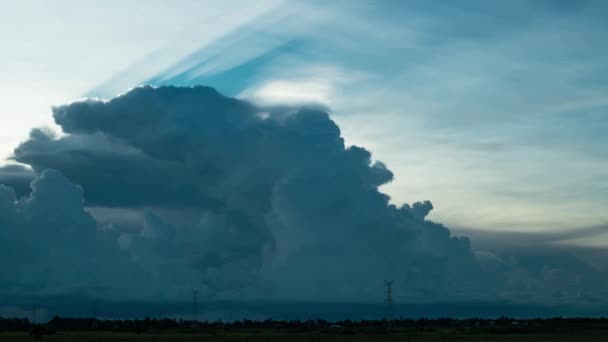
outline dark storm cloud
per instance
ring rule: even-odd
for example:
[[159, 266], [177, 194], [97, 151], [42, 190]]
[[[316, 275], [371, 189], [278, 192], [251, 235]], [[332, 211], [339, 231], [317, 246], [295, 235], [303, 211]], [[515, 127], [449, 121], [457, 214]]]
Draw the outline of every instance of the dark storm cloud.
[[[15, 192], [12, 188], [0, 185], [0, 242], [2, 273], [0, 280], [2, 292], [16, 287], [25, 293], [43, 288], [54, 287], [59, 291], [66, 286], [78, 287], [90, 272], [91, 264], [86, 265], [95, 258], [90, 254], [97, 252], [91, 246], [96, 243], [96, 224], [93, 218], [83, 210], [82, 189], [70, 183], [57, 171], [47, 170], [31, 183], [32, 191], [30, 195], [17, 200]], [[86, 275], [79, 279], [78, 274]]]
[[[185, 206], [207, 200], [197, 193], [192, 181], [195, 176], [175, 161], [151, 158], [140, 150], [114, 137], [98, 132], [90, 134], [72, 134], [58, 139], [51, 133], [35, 128], [30, 134], [29, 140], [15, 149], [13, 158], [29, 165], [38, 173], [47, 168], [59, 169], [68, 177], [80, 184], [86, 184], [88, 205], [100, 205], [112, 207], [126, 206], [131, 207], [139, 207], [156, 205], [165, 206]], [[15, 184], [8, 179], [6, 184]]]
[[0, 184], [9, 184], [16, 192], [18, 197], [25, 195], [29, 193], [29, 185], [32, 180], [36, 177], [36, 173], [32, 170], [25, 167], [21, 165], [6, 165], [4, 166], [0, 166]]
[[[134, 298], [186, 298], [191, 288], [202, 287], [208, 295], [223, 298], [377, 301], [381, 295], [384, 278], [396, 280], [395, 294], [401, 301], [421, 301], [481, 299], [581, 301], [592, 297], [576, 293], [576, 284], [588, 282], [605, 285], [605, 278], [594, 269], [553, 255], [546, 260], [537, 255], [518, 259], [499, 253], [472, 250], [468, 238], [454, 237], [447, 228], [426, 218], [434, 206], [428, 201], [397, 207], [377, 188], [393, 179], [393, 174], [383, 163], [374, 161], [369, 151], [357, 146], [345, 146], [340, 130], [325, 111], [317, 109], [264, 109], [265, 115], [248, 102], [225, 97], [209, 87], [139, 87], [107, 102], [86, 100], [54, 108], [54, 118], [66, 135], [60, 137], [36, 128], [28, 139], [14, 150], [13, 160], [30, 166], [40, 175], [32, 184], [32, 193], [21, 200], [12, 188], [0, 187], [0, 228], [3, 262], [13, 270], [1, 277], [2, 291], [16, 293], [26, 288], [45, 293], [81, 289], [101, 295]], [[558, 278], [576, 274], [576, 282], [558, 285]], [[8, 185], [15, 184], [14, 177], [2, 177]]]
[[[169, 272], [161, 269], [150, 270], [132, 254], [119, 248], [121, 233], [108, 226], [99, 226], [91, 215], [84, 208], [83, 189], [67, 180], [59, 171], [46, 169], [31, 184], [31, 193], [19, 200], [12, 188], [0, 184], [0, 281], [0, 296], [28, 296], [71, 295], [76, 294], [97, 297], [128, 298], [149, 297], [174, 298], [176, 291], [188, 291], [183, 286], [189, 286], [199, 280], [197, 272], [180, 267]], [[153, 277], [165, 271], [158, 280]], [[142, 239], [151, 237], [143, 233]]]
[[[67, 135], [58, 137], [42, 130], [33, 130], [29, 139], [15, 149], [13, 158], [39, 172], [49, 168], [60, 170], [70, 180], [86, 189], [87, 205], [146, 211], [140, 234], [125, 233], [119, 236], [117, 244], [143, 272], [166, 286], [166, 278], [192, 286], [193, 273], [210, 292], [246, 296], [361, 299], [377, 297], [377, 284], [387, 277], [396, 279], [415, 296], [434, 296], [451, 287], [458, 287], [455, 296], [470, 292], [470, 273], [479, 271], [467, 238], [454, 238], [445, 227], [424, 219], [432, 207], [429, 201], [399, 208], [389, 204], [388, 196], [378, 191], [378, 187], [392, 180], [393, 174], [383, 163], [373, 161], [368, 151], [357, 146], [346, 147], [337, 126], [324, 111], [316, 109], [274, 110], [265, 119], [250, 103], [223, 96], [210, 88], [140, 87], [107, 102], [86, 100], [54, 108], [54, 119]], [[118, 222], [113, 226], [113, 230], [121, 230]]]

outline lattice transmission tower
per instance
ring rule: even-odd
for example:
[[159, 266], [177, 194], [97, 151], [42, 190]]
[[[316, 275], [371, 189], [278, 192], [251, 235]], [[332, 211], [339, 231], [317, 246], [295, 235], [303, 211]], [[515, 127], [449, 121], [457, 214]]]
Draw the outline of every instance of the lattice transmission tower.
[[199, 311], [198, 304], [198, 295], [200, 290], [196, 289], [192, 289], [192, 324], [193, 326], [198, 324], [198, 309]]
[[392, 286], [394, 282], [394, 281], [390, 280], [392, 281], [385, 280], [386, 294], [386, 303], [385, 301], [386, 307], [386, 314], [385, 312], [386, 318], [386, 324], [388, 329], [392, 329], [393, 311], [393, 307], [394, 301], [392, 293]]

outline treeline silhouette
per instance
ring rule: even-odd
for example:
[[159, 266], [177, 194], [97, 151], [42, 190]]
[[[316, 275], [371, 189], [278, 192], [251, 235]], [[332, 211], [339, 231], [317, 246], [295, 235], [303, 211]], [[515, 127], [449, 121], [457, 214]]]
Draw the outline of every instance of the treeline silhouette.
[[147, 332], [213, 330], [270, 330], [317, 331], [321, 333], [354, 334], [363, 333], [372, 331], [386, 333], [408, 331], [430, 332], [437, 331], [448, 332], [496, 334], [524, 334], [572, 332], [584, 330], [590, 330], [608, 332], [608, 318], [565, 318], [559, 317], [543, 319], [528, 319], [524, 320], [505, 317], [494, 319], [455, 319], [449, 318], [429, 319], [425, 318], [417, 319], [400, 319], [392, 320], [389, 328], [386, 320], [363, 320], [359, 321], [345, 320], [333, 322], [319, 319], [302, 321], [298, 320], [278, 320], [268, 319], [263, 321], [245, 320], [239, 320], [232, 322], [221, 322], [193, 321], [165, 318], [159, 319], [149, 318], [134, 320], [124, 320], [85, 318], [68, 318], [56, 316], [48, 322], [43, 324], [35, 324], [26, 319], [0, 318], [0, 333], [7, 331], [22, 332], [27, 332], [35, 338], [41, 338], [46, 335], [52, 335], [59, 331], [105, 331], [143, 333]]
[[[352, 331], [363, 329], [384, 330], [387, 326], [386, 320], [362, 320], [358, 321], [346, 320], [332, 322], [324, 320], [277, 320], [269, 319], [261, 321], [249, 320], [239, 320], [231, 322], [214, 321], [216, 322], [182, 320], [165, 318], [161, 319], [148, 318], [135, 320], [121, 320], [86, 318], [66, 318], [57, 316], [44, 324], [35, 324], [26, 319], [0, 318], [0, 332], [9, 331], [16, 331], [29, 332], [35, 334], [51, 334], [57, 331], [131, 331], [135, 332], [171, 330], [212, 329], [305, 329]], [[505, 317], [495, 319], [454, 319], [450, 318], [430, 319], [398, 319], [392, 320], [391, 329], [395, 330], [404, 329], [411, 329], [429, 331], [443, 329], [465, 331], [479, 331], [499, 333], [532, 333], [552, 331], [584, 329], [608, 329], [608, 318], [565, 318], [559, 317], [543, 319], [527, 319], [523, 320]]]

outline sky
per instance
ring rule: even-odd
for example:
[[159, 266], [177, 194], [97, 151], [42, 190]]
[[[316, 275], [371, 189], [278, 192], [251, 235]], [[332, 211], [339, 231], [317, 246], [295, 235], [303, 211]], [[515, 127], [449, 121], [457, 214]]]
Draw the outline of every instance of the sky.
[[[0, 182], [8, 185], [0, 199], [8, 201], [5, 220], [22, 232], [55, 225], [42, 193], [59, 191], [70, 199], [63, 209], [104, 242], [93, 249], [125, 267], [118, 272], [149, 274], [154, 267], [168, 271], [191, 256], [198, 238], [210, 254], [173, 274], [184, 286], [170, 286], [167, 296], [180, 297], [202, 273], [210, 296], [221, 298], [263, 298], [327, 300], [336, 295], [318, 283], [310, 284], [298, 277], [329, 278], [345, 299], [376, 298], [370, 284], [345, 290], [343, 280], [386, 276], [418, 279], [397, 293], [403, 301], [494, 299], [545, 304], [593, 302], [606, 282], [605, 249], [608, 245], [608, 162], [606, 130], [608, 126], [608, 50], [603, 46], [608, 30], [605, 15], [608, 6], [601, 1], [511, 1], [497, 4], [484, 1], [298, 1], [248, 2], [181, 1], [177, 4], [161, 1], [17, 1], [0, 3], [0, 118], [0, 153], [8, 166], [0, 167]], [[25, 295], [87, 292], [89, 278], [73, 288], [67, 287], [68, 273], [38, 288], [27, 275], [4, 283], [0, 292]], [[113, 281], [111, 268], [100, 272], [109, 296], [127, 293], [135, 280]], [[339, 254], [328, 241], [339, 241], [350, 234], [343, 225], [388, 226], [388, 228], [357, 231]], [[343, 266], [340, 280], [332, 268], [318, 270], [325, 260], [359, 265], [363, 271]], [[86, 253], [86, 249], [62, 246], [74, 232], [57, 233], [58, 250]], [[388, 256], [377, 252], [398, 235], [408, 247], [392, 246]], [[167, 288], [166, 273], [159, 272], [155, 287]], [[201, 120], [191, 108], [200, 108], [211, 121]], [[224, 227], [232, 233], [227, 236], [208, 227]], [[154, 239], [174, 241], [168, 246], [155, 245]], [[361, 260], [353, 256], [365, 252], [375, 257]], [[116, 242], [125, 256], [110, 252]], [[483, 285], [469, 281], [483, 273]], [[302, 271], [296, 275], [288, 270], [296, 264]], [[443, 292], [455, 286], [458, 290], [447, 297]], [[163, 116], [154, 108], [162, 108], [172, 115]], [[66, 259], [54, 252], [59, 266]], [[20, 257], [17, 250], [4, 259]], [[308, 203], [324, 203], [325, 210]], [[358, 244], [377, 239], [367, 247]], [[287, 283], [271, 274], [283, 275]]]

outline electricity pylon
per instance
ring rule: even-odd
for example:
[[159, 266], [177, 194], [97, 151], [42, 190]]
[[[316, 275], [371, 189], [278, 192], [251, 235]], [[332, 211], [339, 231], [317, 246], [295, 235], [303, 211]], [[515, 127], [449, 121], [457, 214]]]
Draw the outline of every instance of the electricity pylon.
[[386, 320], [387, 328], [390, 329], [392, 328], [393, 309], [393, 305], [392, 286], [394, 282], [394, 281], [390, 280], [392, 281], [385, 280], [386, 292]]
[[197, 324], [198, 322], [198, 294], [200, 290], [196, 289], [192, 289], [192, 322], [193, 326]]

